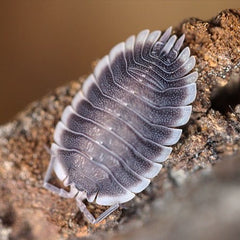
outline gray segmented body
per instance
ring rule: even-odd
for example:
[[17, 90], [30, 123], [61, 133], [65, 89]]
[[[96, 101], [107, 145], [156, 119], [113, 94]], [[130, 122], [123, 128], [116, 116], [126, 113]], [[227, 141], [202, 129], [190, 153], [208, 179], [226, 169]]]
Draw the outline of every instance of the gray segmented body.
[[108, 55], [102, 58], [95, 68], [93, 73], [86, 80], [81, 91], [77, 93], [72, 102], [72, 106], [67, 106], [62, 115], [62, 119], [57, 125], [54, 135], [55, 142], [51, 148], [52, 156], [55, 160], [54, 170], [59, 178], [65, 181], [65, 185], [74, 185], [77, 191], [85, 192], [87, 200], [102, 205], [110, 205], [127, 202], [149, 185], [150, 179], [157, 175], [162, 167], [161, 162], [167, 159], [172, 150], [171, 146], [179, 140], [182, 130], [173, 128], [184, 125], [189, 119], [192, 110], [191, 106], [186, 106], [194, 101], [196, 94], [196, 86], [197, 72], [189, 73], [195, 65], [195, 58], [190, 56], [190, 52], [188, 46], [179, 53], [185, 36], [178, 39], [175, 35], [170, 37], [171, 33], [171, 27], [161, 36], [161, 31], [150, 32], [146, 30], [139, 33], [135, 39], [134, 35], [113, 48]]

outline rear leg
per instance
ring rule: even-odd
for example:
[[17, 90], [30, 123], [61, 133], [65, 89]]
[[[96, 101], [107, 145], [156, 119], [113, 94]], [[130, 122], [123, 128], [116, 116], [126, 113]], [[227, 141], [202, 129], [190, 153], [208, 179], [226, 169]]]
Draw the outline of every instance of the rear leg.
[[82, 200], [86, 197], [84, 196], [82, 197], [79, 193], [76, 197], [77, 206], [78, 206], [80, 210], [87, 219], [91, 224], [95, 224], [98, 223], [104, 219], [108, 216], [119, 207], [119, 203], [117, 203], [108, 208], [107, 210], [102, 213], [99, 217], [95, 218], [89, 211], [86, 206], [83, 202]]
[[[78, 192], [76, 188], [72, 185], [71, 186], [70, 191], [68, 192], [65, 190], [61, 188], [59, 188], [50, 183], [49, 182], [50, 179], [53, 171], [54, 158], [51, 158], [51, 160], [48, 167], [44, 180], [43, 187], [52, 192], [53, 193], [65, 198], [74, 198]], [[65, 178], [64, 183], [66, 183], [68, 178], [67, 176], [66, 179]]]

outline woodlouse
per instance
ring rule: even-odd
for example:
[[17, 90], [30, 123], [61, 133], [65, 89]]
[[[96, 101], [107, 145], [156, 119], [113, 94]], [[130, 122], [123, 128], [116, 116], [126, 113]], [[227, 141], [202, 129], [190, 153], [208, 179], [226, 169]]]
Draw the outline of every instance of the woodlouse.
[[[162, 36], [160, 31], [149, 32], [149, 30], [145, 30], [139, 33], [136, 38], [132, 36], [112, 49], [109, 54], [99, 61], [93, 72], [84, 83], [82, 88], [73, 99], [71, 106], [66, 107], [59, 122], [56, 127], [54, 134], [54, 142], [51, 147], [51, 160], [44, 181], [44, 187], [63, 197], [70, 198], [75, 197], [78, 206], [88, 220], [92, 223], [97, 223], [119, 207], [119, 204], [129, 201], [138, 193], [144, 190], [150, 184], [150, 179], [157, 175], [162, 167], [161, 162], [167, 159], [172, 150], [171, 146], [179, 140], [182, 130], [174, 128], [184, 125], [190, 118], [192, 107], [187, 105], [193, 102], [196, 96], [196, 88], [197, 72], [189, 73], [195, 65], [195, 58], [191, 55], [188, 46], [179, 52], [184, 40], [184, 34], [178, 40], [175, 35], [171, 36], [171, 28], [168, 28]], [[83, 203], [84, 199], [101, 205], [112, 206], [96, 219], [95, 219]], [[53, 185], [48, 182], [53, 170], [65, 186], [70, 186], [70, 191], [68, 192]]]

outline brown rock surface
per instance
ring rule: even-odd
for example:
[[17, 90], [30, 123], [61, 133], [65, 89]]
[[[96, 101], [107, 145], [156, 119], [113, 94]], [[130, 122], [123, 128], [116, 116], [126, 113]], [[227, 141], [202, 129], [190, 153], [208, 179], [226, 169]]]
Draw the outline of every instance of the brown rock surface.
[[[190, 122], [184, 127], [182, 138], [174, 148], [170, 158], [166, 161], [162, 170], [149, 187], [126, 205], [127, 209], [118, 210], [102, 222], [94, 226], [87, 223], [79, 212], [73, 199], [63, 199], [42, 188], [43, 178], [49, 162], [49, 155], [46, 150], [52, 142], [54, 128], [65, 106], [70, 104], [72, 98], [81, 87], [84, 78], [57, 89], [40, 100], [31, 104], [10, 123], [0, 127], [0, 240], [15, 239], [108, 239], [215, 239], [236, 239], [240, 234], [239, 230], [240, 222], [240, 208], [238, 202], [240, 198], [240, 158], [238, 153], [240, 149], [240, 104], [239, 96], [240, 76], [240, 10], [228, 10], [222, 12], [215, 18], [207, 22], [196, 19], [187, 20], [176, 29], [177, 34], [185, 33], [186, 37], [185, 44], [190, 46], [192, 54], [196, 56], [197, 63], [196, 68], [199, 73], [197, 84], [198, 91], [197, 98], [193, 105], [193, 112]], [[89, 204], [88, 206], [96, 216], [106, 208]]]

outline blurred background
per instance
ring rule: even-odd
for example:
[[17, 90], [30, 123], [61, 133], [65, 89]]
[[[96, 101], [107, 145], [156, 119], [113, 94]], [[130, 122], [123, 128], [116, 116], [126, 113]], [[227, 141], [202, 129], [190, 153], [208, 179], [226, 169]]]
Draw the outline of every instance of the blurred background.
[[124, 0], [73, 0], [69, 1], [63, 0], [0, 0], [0, 124], [7, 122], [19, 111], [23, 109], [27, 104], [39, 98], [54, 88], [79, 77], [90, 73], [92, 69], [92, 62], [107, 54], [114, 45], [145, 28], [152, 30], [158, 29], [163, 30], [170, 26], [176, 26], [186, 18], [195, 17], [205, 20], [212, 18], [222, 10], [229, 8], [236, 8], [240, 6], [239, 0], [219, 0], [215, 1], [175, 0], [134, 0], [130, 1]]

